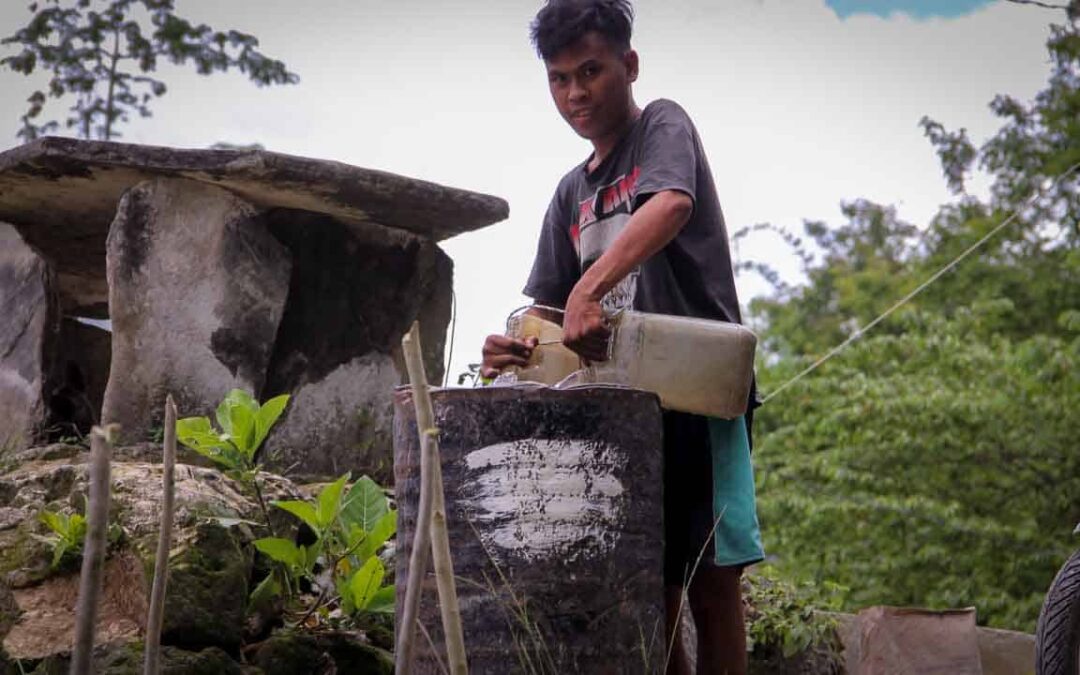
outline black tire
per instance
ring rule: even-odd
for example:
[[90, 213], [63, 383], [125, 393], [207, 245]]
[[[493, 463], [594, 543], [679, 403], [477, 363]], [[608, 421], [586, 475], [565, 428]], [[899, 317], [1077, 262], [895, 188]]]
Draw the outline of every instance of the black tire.
[[1066, 562], [1058, 572], [1046, 596], [1038, 619], [1036, 635], [1036, 675], [1080, 675], [1080, 597], [1080, 551], [1076, 551]]

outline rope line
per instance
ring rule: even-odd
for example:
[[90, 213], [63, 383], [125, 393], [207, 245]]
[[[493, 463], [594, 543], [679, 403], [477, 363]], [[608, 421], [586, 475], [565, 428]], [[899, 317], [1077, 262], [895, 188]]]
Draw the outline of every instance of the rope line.
[[1067, 177], [1080, 168], [1080, 161], [1056, 178], [1050, 185], [1031, 197], [1022, 207], [1015, 210], [1011, 215], [950, 262], [944, 266], [874, 319], [854, 332], [846, 339], [810, 365], [774, 390], [761, 401], [763, 405], [838, 354], [849, 345], [889, 316], [953, 268], [987, 241], [1015, 220], [1022, 210], [1028, 207]]

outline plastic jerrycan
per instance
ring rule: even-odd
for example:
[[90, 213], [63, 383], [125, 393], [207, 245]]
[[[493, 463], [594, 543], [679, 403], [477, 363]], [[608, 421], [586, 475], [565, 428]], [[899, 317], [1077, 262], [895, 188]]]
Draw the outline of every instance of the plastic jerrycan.
[[[521, 314], [522, 308], [511, 315], [507, 323], [509, 336], [521, 338], [536, 337], [539, 343], [527, 367], [513, 370], [517, 380], [533, 381], [561, 388], [582, 384], [602, 383], [617, 384], [651, 391], [659, 395], [663, 408], [721, 418], [735, 418], [746, 412], [750, 392], [757, 339], [754, 333], [742, 325], [720, 321], [623, 310], [609, 317], [612, 331], [607, 361], [585, 366], [576, 354], [561, 344], [562, 327], [533, 314]], [[541, 307], [550, 311], [561, 312], [558, 308]]]
[[551, 386], [558, 383], [582, 367], [582, 362], [576, 353], [562, 345], [563, 332], [560, 325], [533, 314], [523, 313], [518, 309], [507, 319], [507, 335], [518, 339], [537, 338], [538, 344], [532, 353], [527, 366], [523, 367], [512, 366], [506, 369], [510, 376], [505, 380], [512, 381], [527, 381], [536, 382]]
[[663, 408], [721, 418], [735, 418], [746, 412], [750, 392], [757, 339], [753, 332], [739, 324], [710, 320], [624, 310], [610, 318], [612, 330], [608, 361], [591, 364], [567, 379], [566, 384], [593, 383], [614, 383], [651, 391], [659, 395]]

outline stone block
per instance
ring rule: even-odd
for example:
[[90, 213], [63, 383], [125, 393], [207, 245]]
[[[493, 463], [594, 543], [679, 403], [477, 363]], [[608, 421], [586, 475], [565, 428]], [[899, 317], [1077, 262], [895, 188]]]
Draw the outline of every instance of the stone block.
[[111, 371], [105, 393], [102, 420], [121, 425], [124, 440], [143, 440], [160, 421], [165, 394], [173, 393], [182, 416], [210, 414], [231, 388], [241, 388], [256, 393], [261, 392], [288, 292], [291, 263], [288, 251], [269, 234], [254, 207], [223, 189], [183, 179], [158, 179], [137, 184], [123, 195], [107, 239], [107, 270], [112, 338]]
[[47, 408], [49, 359], [59, 326], [60, 314], [54, 275], [45, 261], [23, 241], [13, 228], [0, 222], [0, 315], [3, 319], [0, 323], [0, 451], [26, 448], [43, 432], [48, 413]]
[[406, 380], [400, 356], [400, 339], [414, 320], [420, 319], [428, 380], [440, 384], [443, 371], [443, 346], [451, 306], [452, 262], [432, 240], [403, 233], [378, 233], [311, 212], [277, 209], [265, 215], [270, 230], [292, 252], [293, 264], [289, 298], [278, 334], [264, 397], [290, 392], [290, 406], [265, 445], [264, 459], [275, 469], [303, 474], [338, 475], [348, 470], [388, 481], [391, 477], [392, 389]]

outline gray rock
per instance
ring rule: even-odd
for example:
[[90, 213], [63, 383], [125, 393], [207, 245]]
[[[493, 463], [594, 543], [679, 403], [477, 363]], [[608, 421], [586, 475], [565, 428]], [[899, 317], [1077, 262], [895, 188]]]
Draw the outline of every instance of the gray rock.
[[101, 419], [121, 425], [124, 439], [141, 440], [160, 422], [165, 394], [172, 393], [183, 416], [211, 414], [222, 397], [233, 387], [260, 392], [288, 291], [290, 260], [288, 252], [266, 232], [253, 207], [224, 190], [192, 181], [160, 179], [139, 184], [123, 196], [108, 237], [109, 304], [112, 323], [112, 366]]
[[121, 195], [135, 184], [160, 176], [180, 177], [221, 186], [262, 209], [281, 207], [329, 215], [334, 219], [388, 235], [392, 229], [408, 231], [437, 241], [503, 220], [508, 216], [508, 205], [501, 199], [383, 172], [343, 164], [258, 150], [193, 150], [60, 138], [43, 138], [0, 154], [0, 219], [9, 221], [56, 266], [65, 310], [68, 314], [103, 317], [107, 314], [105, 238]]
[[12, 227], [0, 222], [0, 315], [3, 319], [0, 323], [0, 453], [6, 453], [27, 447], [42, 434], [47, 415], [49, 357], [60, 319], [53, 274], [44, 260], [25, 244]]
[[[166, 675], [241, 675], [244, 671], [242, 667], [230, 658], [228, 654], [219, 648], [211, 647], [198, 652], [193, 652], [171, 647], [163, 647], [161, 654], [161, 674]], [[96, 647], [93, 658], [92, 671], [96, 675], [143, 675], [143, 646], [139, 641], [121, 642]], [[70, 668], [70, 654], [56, 654], [41, 660], [28, 675], [68, 675]], [[18, 673], [18, 669], [0, 672]]]
[[387, 652], [365, 643], [356, 635], [343, 632], [326, 632], [313, 634], [295, 633], [284, 633], [276, 635], [261, 643], [253, 661], [266, 675], [291, 675], [302, 672], [312, 675], [330, 675], [338, 673], [349, 673], [355, 675], [390, 675], [393, 671], [393, 661]]
[[271, 467], [296, 470], [306, 474], [337, 475], [347, 470], [371, 474], [385, 481], [390, 479], [392, 403], [392, 389], [404, 381], [403, 366], [396, 357], [402, 336], [414, 320], [419, 319], [429, 381], [441, 384], [444, 339], [450, 312], [453, 263], [433, 242], [410, 235], [374, 236], [370, 231], [315, 214], [281, 209], [267, 213], [266, 220], [272, 233], [290, 249], [294, 258], [289, 298], [278, 334], [266, 388], [267, 396], [291, 392], [292, 398], [286, 413], [267, 442], [265, 456]]

